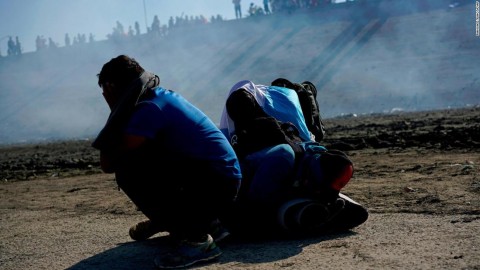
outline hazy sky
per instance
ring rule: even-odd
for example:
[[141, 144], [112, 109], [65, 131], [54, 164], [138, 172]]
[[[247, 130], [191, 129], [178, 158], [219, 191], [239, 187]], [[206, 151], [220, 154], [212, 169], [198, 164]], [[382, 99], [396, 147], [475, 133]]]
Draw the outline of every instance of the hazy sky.
[[[170, 16], [174, 17], [183, 15], [193, 16], [202, 15], [209, 19], [213, 15], [219, 14], [225, 19], [233, 19], [235, 14], [231, 0], [0, 0], [0, 52], [3, 57], [7, 54], [7, 46], [8, 36], [19, 37], [24, 52], [35, 51], [35, 40], [38, 35], [48, 38], [50, 37], [61, 46], [63, 47], [65, 34], [69, 33], [71, 39], [78, 34], [86, 34], [87, 38], [90, 33], [94, 35], [96, 40], [106, 39], [106, 35], [112, 32], [117, 20], [121, 22], [126, 30], [137, 21], [140, 23], [142, 33], [146, 33], [146, 24], [151, 25], [154, 15], [158, 15], [162, 25], [167, 23]], [[242, 0], [242, 7], [245, 14], [250, 2], [262, 6], [263, 0]]]

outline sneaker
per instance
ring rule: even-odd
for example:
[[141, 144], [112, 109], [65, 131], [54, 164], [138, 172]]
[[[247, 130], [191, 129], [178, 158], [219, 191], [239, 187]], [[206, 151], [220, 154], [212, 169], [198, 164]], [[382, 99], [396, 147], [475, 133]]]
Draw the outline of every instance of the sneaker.
[[334, 201], [326, 204], [318, 202], [313, 203], [305, 205], [297, 214], [296, 218], [297, 222], [302, 228], [311, 229], [318, 229], [336, 217], [345, 207], [345, 200], [341, 198], [338, 198]]
[[183, 241], [173, 252], [158, 256], [154, 259], [155, 267], [162, 269], [171, 269], [187, 267], [200, 262], [207, 262], [212, 260], [216, 258], [222, 254], [222, 252], [213, 239], [211, 235], [207, 235], [207, 240], [204, 242], [195, 242]]
[[278, 220], [279, 224], [284, 230], [292, 232], [310, 232], [323, 230], [324, 227], [343, 210], [345, 206], [345, 202], [342, 198], [338, 198], [334, 201], [330, 203], [323, 203], [316, 200], [305, 198], [297, 198], [287, 202], [278, 210]]
[[312, 202], [314, 203], [309, 203], [305, 205], [297, 212], [295, 216], [295, 220], [299, 227], [307, 231], [311, 231], [316, 229], [320, 229], [329, 219], [329, 211], [326, 206], [320, 203]]
[[[229, 230], [226, 229], [217, 218], [216, 220], [215, 220], [211, 223], [210, 228], [208, 233], [210, 234], [214, 241], [217, 244], [223, 241], [231, 235]], [[173, 245], [177, 245], [183, 241], [184, 241], [185, 237], [186, 236], [182, 235], [173, 232], [169, 232], [169, 242]]]
[[163, 231], [161, 227], [157, 225], [156, 225], [150, 220], [147, 220], [140, 222], [133, 226], [129, 229], [129, 234], [132, 239], [138, 241], [145, 240], [158, 233]]
[[[330, 226], [336, 231], [342, 231], [349, 230], [358, 226], [362, 224], [368, 220], [369, 214], [368, 210], [363, 206], [349, 197], [341, 193], [338, 195], [341, 200], [337, 200], [337, 208], [343, 208], [338, 213], [332, 220]], [[343, 207], [341, 206], [343, 201]]]
[[298, 224], [296, 221], [295, 217], [300, 209], [302, 209], [305, 205], [313, 203], [314, 201], [310, 199], [306, 198], [298, 198], [286, 202], [280, 207], [277, 213], [277, 219], [278, 223], [282, 229], [287, 231], [294, 230], [298, 230]]

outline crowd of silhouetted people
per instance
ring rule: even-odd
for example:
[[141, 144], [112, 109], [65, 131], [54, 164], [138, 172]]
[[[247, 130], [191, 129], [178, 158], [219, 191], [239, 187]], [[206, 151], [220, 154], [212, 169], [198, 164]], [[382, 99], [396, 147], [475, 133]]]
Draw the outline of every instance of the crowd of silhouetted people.
[[[187, 16], [182, 14], [182, 16], [170, 17], [167, 23], [162, 24], [156, 14], [150, 26], [146, 25], [146, 33], [141, 33], [139, 21], [125, 28], [121, 22], [117, 21], [111, 33], [106, 36], [107, 40], [119, 41], [131, 38], [145, 34], [157, 37], [164, 37], [176, 29], [191, 25], [197, 25], [222, 22], [224, 19], [221, 15], [211, 16], [209, 19], [202, 15], [194, 16]], [[232, 0], [234, 7], [235, 19], [240, 19], [254, 16], [265, 15], [285, 11], [289, 13], [297, 9], [311, 8], [315, 8], [327, 3], [331, 3], [331, 0], [263, 0], [263, 6], [256, 5], [251, 1], [246, 8], [243, 8], [241, 0]], [[95, 42], [95, 37], [91, 32], [87, 39], [86, 34], [78, 34], [71, 37], [67, 32], [64, 38], [64, 47], [75, 46]], [[48, 39], [41, 35], [37, 35], [35, 42], [36, 51], [42, 51], [62, 47], [62, 44], [55, 41], [50, 37]], [[14, 39], [10, 36], [7, 42], [8, 47], [6, 56], [22, 55], [22, 47], [20, 42], [18, 36]], [[0, 57], [4, 56], [0, 51]]]
[[[194, 25], [198, 25], [212, 23], [217, 23], [225, 20], [223, 18], [221, 15], [213, 16], [209, 19], [202, 15], [196, 16], [183, 16], [170, 17], [167, 23], [163, 24], [162, 25], [157, 15], [155, 15], [151, 24], [151, 25], [146, 27], [146, 34], [157, 37], [164, 37], [168, 35], [168, 33], [172, 31], [176, 28], [180, 28], [184, 26]], [[107, 35], [107, 39], [116, 41], [130, 38], [141, 35], [140, 25], [138, 21], [134, 22], [134, 26], [129, 25], [127, 31], [121, 22], [117, 21], [116, 25], [111, 33]]]
[[7, 42], [7, 56], [18, 55], [20, 55], [22, 52], [22, 47], [18, 37], [17, 35], [14, 42], [13, 37], [10, 36]]
[[[156, 14], [150, 26], [146, 25], [146, 33], [141, 33], [139, 21], [125, 28], [121, 22], [117, 21], [111, 32], [106, 36], [107, 40], [120, 41], [145, 34], [157, 37], [164, 37], [176, 29], [186, 26], [224, 22], [224, 18], [220, 15], [212, 16], [209, 19], [202, 15], [194, 16], [187, 16], [182, 14], [182, 16], [170, 17], [167, 23], [162, 24]], [[297, 9], [311, 8], [315, 8], [323, 4], [330, 3], [332, 0], [263, 0], [263, 6], [255, 5], [253, 2], [249, 3], [248, 7], [243, 10], [241, 0], [232, 0], [234, 7], [235, 19], [240, 19], [254, 16], [265, 15], [285, 11], [289, 13]], [[86, 34], [78, 34], [71, 37], [67, 32], [64, 38], [64, 47], [75, 46], [95, 42], [95, 37], [91, 32], [87, 39]], [[62, 47], [62, 45], [51, 38], [46, 38], [42, 35], [37, 35], [35, 42], [35, 47], [37, 52]], [[14, 39], [10, 36], [7, 42], [8, 47], [6, 56], [22, 55], [22, 47], [20, 42], [18, 36]], [[0, 57], [4, 56], [0, 51]]]
[[[168, 21], [162, 24], [159, 19], [158, 15], [155, 15], [151, 24], [146, 26], [146, 32], [142, 33], [140, 29], [140, 23], [136, 21], [126, 29], [121, 22], [117, 21], [111, 32], [106, 35], [106, 39], [110, 41], [119, 42], [137, 37], [144, 34], [156, 38], [164, 38], [177, 29], [195, 25], [215, 24], [225, 21], [221, 15], [211, 16], [209, 19], [202, 15], [194, 16], [188, 16], [183, 14], [180, 16], [170, 17]], [[251, 17], [256, 17], [268, 15], [276, 13], [290, 14], [300, 10], [315, 9], [320, 9], [337, 1], [329, 0], [263, 0], [263, 5], [259, 6], [252, 2], [247, 3], [244, 7], [242, 0], [231, 0], [233, 5], [232, 13], [235, 14], [235, 19], [241, 19]], [[90, 33], [87, 40], [86, 34], [77, 34], [72, 37], [67, 33], [64, 38], [64, 45], [59, 44], [51, 38], [46, 39], [43, 35], [38, 35], [35, 42], [36, 47], [36, 51], [50, 50], [60, 47], [65, 47], [76, 46], [96, 42], [94, 35]], [[8, 47], [6, 56], [22, 55], [22, 47], [18, 36], [14, 39], [10, 35], [7, 43]], [[459, 6], [464, 1], [451, 1], [450, 8]], [[348, 2], [364, 2], [367, 0], [345, 0]], [[0, 50], [0, 58], [4, 56]]]

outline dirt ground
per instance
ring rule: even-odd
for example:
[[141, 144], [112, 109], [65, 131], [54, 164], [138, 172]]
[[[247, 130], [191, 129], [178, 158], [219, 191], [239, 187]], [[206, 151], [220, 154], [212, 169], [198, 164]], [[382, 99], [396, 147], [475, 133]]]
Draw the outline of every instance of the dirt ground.
[[[248, 241], [235, 240], [221, 245], [224, 254], [214, 263], [192, 267], [203, 269], [480, 269], [480, 106], [462, 109], [381, 115], [357, 116], [353, 115], [326, 120], [327, 136], [325, 143], [326, 147], [344, 150], [355, 163], [355, 175], [343, 192], [369, 209], [370, 217], [365, 223], [348, 232], [303, 239]], [[166, 250], [166, 238], [163, 234], [144, 242], [133, 242], [128, 235], [128, 227], [144, 219], [124, 194], [116, 188], [113, 175], [100, 173], [97, 152], [90, 147], [90, 140], [23, 145], [0, 146], [0, 269], [154, 269], [153, 256]]]

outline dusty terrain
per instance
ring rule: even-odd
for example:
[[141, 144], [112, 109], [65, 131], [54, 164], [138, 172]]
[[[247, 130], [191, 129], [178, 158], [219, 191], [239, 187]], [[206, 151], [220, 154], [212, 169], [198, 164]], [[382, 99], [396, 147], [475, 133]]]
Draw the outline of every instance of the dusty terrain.
[[[254, 242], [235, 240], [221, 245], [224, 255], [215, 263], [193, 267], [205, 269], [480, 269], [480, 135], [480, 107], [471, 107], [466, 109], [392, 114], [386, 115], [350, 116], [325, 120], [328, 134], [324, 145], [346, 151], [355, 163], [354, 177], [343, 192], [366, 206], [371, 213], [367, 222], [349, 232], [306, 239], [275, 240]], [[117, 190], [113, 175], [99, 173], [97, 152], [89, 146], [89, 140], [30, 145], [4, 146], [0, 148], [0, 269], [153, 269], [153, 257], [166, 249], [164, 234], [144, 242], [132, 242], [128, 236], [128, 227], [144, 218], [123, 193]]]

